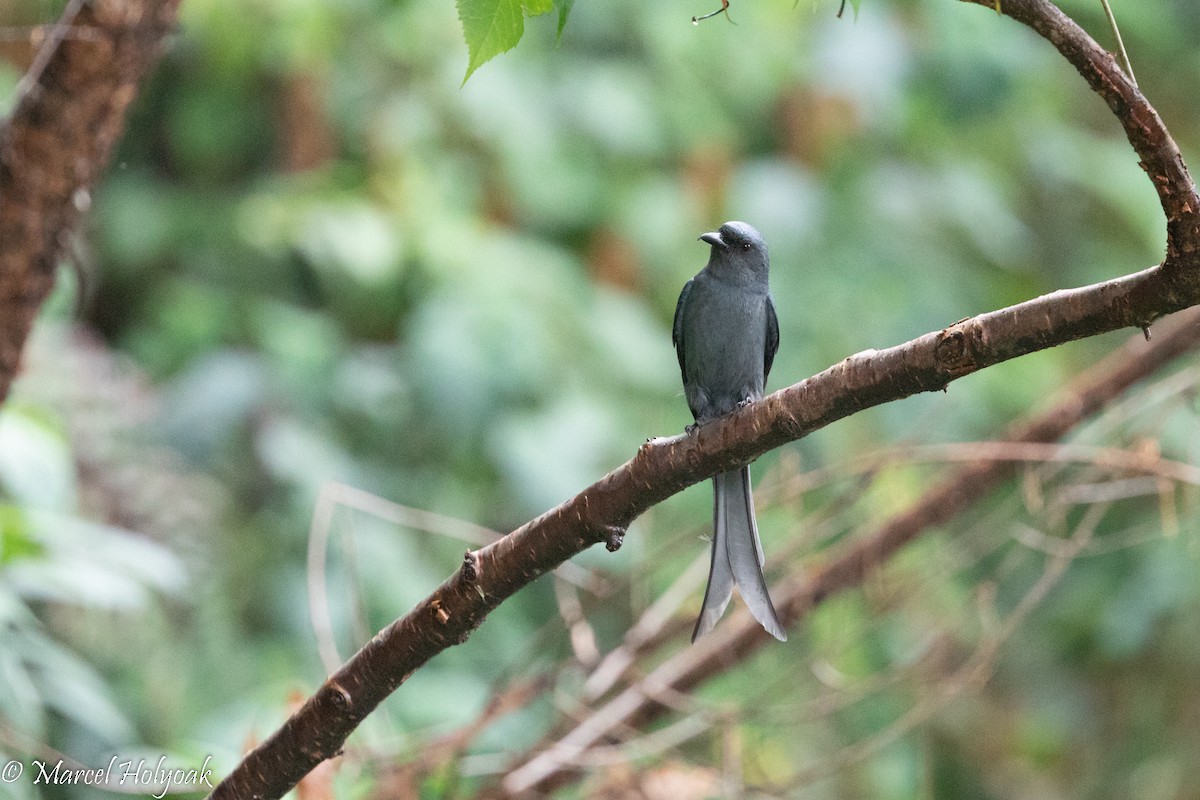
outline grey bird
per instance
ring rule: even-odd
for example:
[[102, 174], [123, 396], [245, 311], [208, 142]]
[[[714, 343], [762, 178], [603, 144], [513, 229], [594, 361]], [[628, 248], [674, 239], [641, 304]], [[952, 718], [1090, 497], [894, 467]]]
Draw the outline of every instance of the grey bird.
[[[767, 247], [759, 232], [746, 223], [733, 221], [698, 238], [711, 246], [708, 264], [682, 288], [675, 312], [672, 336], [682, 374], [685, 396], [697, 427], [760, 398], [779, 343], [778, 321], [768, 285], [769, 263]], [[748, 466], [714, 476], [714, 524], [710, 572], [702, 608], [693, 633], [693, 640], [711, 630], [728, 606], [735, 583], [755, 619], [775, 637], [786, 642], [786, 634], [773, 606], [762, 571], [763, 555], [754, 514]]]

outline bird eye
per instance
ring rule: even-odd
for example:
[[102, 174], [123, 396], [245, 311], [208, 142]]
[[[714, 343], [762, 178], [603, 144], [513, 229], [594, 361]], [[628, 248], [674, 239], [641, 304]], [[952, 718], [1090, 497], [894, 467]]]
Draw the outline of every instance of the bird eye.
[[752, 248], [752, 244], [748, 242], [744, 242], [741, 246], [744, 251], [750, 251]]

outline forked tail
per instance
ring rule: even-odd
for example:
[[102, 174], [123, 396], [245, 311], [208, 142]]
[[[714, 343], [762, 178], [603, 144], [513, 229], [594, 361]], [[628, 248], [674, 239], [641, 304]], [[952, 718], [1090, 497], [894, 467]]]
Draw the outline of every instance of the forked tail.
[[750, 480], [749, 467], [714, 476], [714, 527], [710, 573], [702, 608], [693, 633], [693, 641], [713, 628], [730, 601], [735, 583], [755, 619], [771, 634], [782, 641], [786, 641], [787, 636], [772, 604], [762, 570], [763, 554], [755, 520]]

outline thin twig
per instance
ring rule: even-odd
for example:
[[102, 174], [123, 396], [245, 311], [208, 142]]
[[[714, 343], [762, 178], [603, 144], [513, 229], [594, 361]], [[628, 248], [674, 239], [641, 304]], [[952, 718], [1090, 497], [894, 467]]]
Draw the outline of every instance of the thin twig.
[[70, 0], [58, 20], [49, 27], [49, 31], [37, 51], [29, 68], [17, 84], [16, 93], [18, 97], [28, 93], [36, 86], [50, 61], [60, 45], [74, 28], [72, 24], [87, 0]]
[[1050, 555], [1042, 574], [1017, 605], [980, 644], [952, 676], [926, 695], [886, 728], [871, 736], [822, 759], [821, 763], [798, 771], [790, 781], [797, 786], [809, 784], [876, 754], [947, 706], [966, 690], [981, 687], [989, 678], [1000, 650], [1030, 613], [1040, 604], [1065, 573], [1067, 567], [1089, 542], [1107, 506], [1099, 505], [1092, 507], [1060, 551]]
[[[328, 544], [335, 510], [340, 507], [358, 510], [395, 525], [462, 541], [470, 545], [481, 546], [502, 538], [500, 532], [460, 519], [396, 503], [360, 489], [333, 480], [323, 484], [315, 504], [309, 532], [306, 573], [310, 615], [321, 661], [328, 674], [334, 672], [343, 661], [338, 651], [330, 609], [326, 564]], [[609, 590], [607, 582], [587, 569], [566, 561], [555, 570], [556, 576], [570, 584], [598, 594], [606, 594]]]
[[1117, 44], [1123, 67], [1133, 85], [1136, 87], [1137, 83], [1130, 60], [1128, 55], [1118, 26], [1108, 0], [1100, 0], [1115, 38]]

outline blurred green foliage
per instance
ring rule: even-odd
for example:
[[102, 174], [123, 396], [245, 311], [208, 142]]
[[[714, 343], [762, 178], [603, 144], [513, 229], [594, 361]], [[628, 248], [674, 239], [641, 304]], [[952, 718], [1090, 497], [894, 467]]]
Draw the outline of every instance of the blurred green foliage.
[[[324, 677], [311, 628], [305, 570], [310, 518], [321, 485], [336, 479], [397, 502], [506, 531], [570, 496], [631, 456], [646, 437], [676, 433], [689, 421], [669, 338], [676, 293], [707, 257], [696, 235], [734, 217], [757, 225], [770, 244], [782, 342], [769, 389], [791, 384], [859, 350], [889, 346], [979, 312], [1153, 265], [1162, 257], [1164, 223], [1154, 194], [1110, 112], [1047, 43], [990, 10], [969, 4], [877, 0], [838, 20], [836, 1], [733, 0], [734, 24], [689, 21], [713, 2], [559, 2], [566, 27], [545, 2], [508, 2], [510, 38], [464, 47], [458, 14], [447, 0], [184, 0], [180, 32], [138, 101], [80, 243], [82, 276], [65, 269], [25, 379], [0, 415], [0, 723], [0, 751], [27, 758], [34, 740], [89, 763], [138, 748], [231, 767], [244, 746], [286, 717], [289, 692], [309, 693]], [[994, 587], [994, 614], [1010, 614], [1044, 569], [1045, 556], [1018, 537], [1028, 527], [1057, 540], [1078, 530], [1082, 511], [1037, 510], [1014, 485], [953, 528], [906, 551], [878, 586], [831, 600], [792, 639], [704, 687], [701, 702], [739, 711], [744, 779], [784, 797], [1187, 797], [1200, 779], [1195, 702], [1199, 669], [1196, 495], [1179, 490], [1174, 529], [1156, 494], [1122, 500], [1102, 519], [1096, 541], [1130, 541], [1081, 557], [1001, 648], [992, 673], [844, 767], [804, 772], [880, 735], [929, 701], [987, 632], [983, 587]], [[581, 679], [550, 581], [541, 581], [500, 608], [472, 638], [415, 675], [356, 735], [340, 781], [355, 797], [385, 785], [383, 768], [476, 716], [490, 695], [512, 678], [550, 669], [568, 697]], [[1124, 338], [1113, 334], [1026, 358], [955, 382], [945, 395], [917, 397], [858, 415], [756, 464], [764, 488], [802, 468], [835, 464], [890, 442], [960, 442], [994, 435]], [[466, 544], [343, 510], [334, 516], [327, 573], [337, 646], [344, 657], [455, 569]], [[607, 597], [580, 596], [601, 650], [608, 650], [705, 547], [709, 490], [698, 486], [639, 519], [619, 555], [590, 551], [578, 561], [617, 588]], [[1189, 159], [1200, 152], [1200, 5], [1144, 0], [1115, 8], [1139, 80]], [[853, 477], [761, 511], [765, 547], [797, 564], [918, 497], [937, 469], [905, 464], [860, 485]], [[1166, 457], [1196, 463], [1196, 400], [1186, 392], [1088, 429], [1093, 442], [1117, 447], [1152, 440]], [[553, 696], [543, 696], [488, 728], [472, 747], [478, 755], [530, 747], [558, 717]], [[712, 770], [728, 759], [729, 741], [716, 734], [685, 744], [674, 755]], [[1061, 3], [1103, 43], [1112, 42], [1098, 1]], [[461, 796], [478, 778], [449, 779], [450, 767], [428, 779], [423, 796]], [[1045, 477], [1050, 487], [1101, 479], [1081, 471]], [[514, 25], [522, 45], [461, 79], [510, 42]], [[74, 316], [101, 344], [62, 332]], [[9, 98], [20, 67], [0, 68]], [[5, 9], [0, 26], [32, 21]]]

